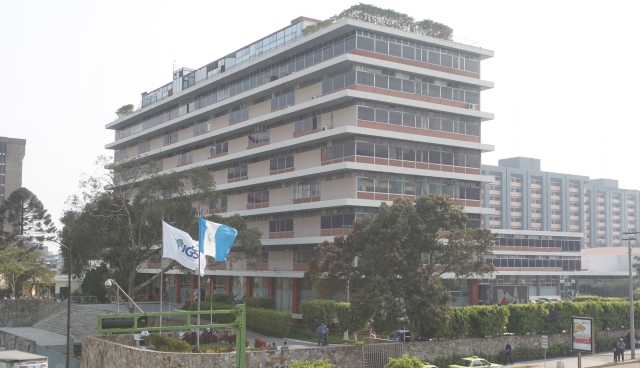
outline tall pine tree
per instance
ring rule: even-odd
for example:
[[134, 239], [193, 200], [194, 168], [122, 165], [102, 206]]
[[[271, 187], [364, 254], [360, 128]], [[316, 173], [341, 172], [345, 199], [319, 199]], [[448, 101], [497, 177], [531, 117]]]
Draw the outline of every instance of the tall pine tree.
[[36, 235], [42, 239], [51, 239], [55, 238], [56, 232], [56, 228], [49, 214], [35, 194], [23, 187], [12, 192], [0, 207], [0, 246], [3, 248], [9, 245], [17, 242], [16, 235]]

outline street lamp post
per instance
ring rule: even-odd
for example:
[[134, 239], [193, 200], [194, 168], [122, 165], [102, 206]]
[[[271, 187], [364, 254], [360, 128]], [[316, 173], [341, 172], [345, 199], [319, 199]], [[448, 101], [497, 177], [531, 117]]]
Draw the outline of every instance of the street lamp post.
[[[66, 368], [70, 368], [70, 356], [71, 352], [70, 335], [70, 326], [71, 304], [71, 248], [60, 243], [56, 241], [48, 239], [41, 239], [44, 241], [49, 241], [57, 244], [62, 247], [66, 248], [68, 252], [68, 287], [67, 310], [67, 320], [66, 343]], [[32, 238], [30, 236], [22, 235], [18, 235], [17, 238], [21, 240], [29, 240]]]
[[[628, 245], [629, 261], [629, 290], [630, 312], [630, 342], [631, 359], [635, 359], [635, 342], [634, 309], [633, 290], [633, 286], [632, 259], [631, 245], [631, 241], [636, 240], [635, 236], [634, 238], [629, 237], [623, 240], [627, 240]], [[624, 232], [623, 234], [628, 235], [632, 235], [639, 234], [640, 232]]]

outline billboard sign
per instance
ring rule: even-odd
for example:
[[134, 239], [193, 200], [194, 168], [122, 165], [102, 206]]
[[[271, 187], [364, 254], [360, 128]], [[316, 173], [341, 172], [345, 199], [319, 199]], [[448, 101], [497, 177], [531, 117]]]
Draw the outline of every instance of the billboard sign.
[[571, 335], [572, 351], [581, 352], [588, 352], [595, 353], [595, 333], [594, 319], [585, 317], [574, 317], [572, 319], [572, 326]]

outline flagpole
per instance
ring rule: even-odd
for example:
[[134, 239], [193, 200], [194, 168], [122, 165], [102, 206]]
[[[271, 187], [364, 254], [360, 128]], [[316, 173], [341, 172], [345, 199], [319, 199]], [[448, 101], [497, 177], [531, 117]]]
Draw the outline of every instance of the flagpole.
[[[160, 291], [160, 312], [164, 311], [163, 310], [163, 293], [164, 295], [163, 288], [163, 284], [164, 280], [162, 263], [162, 259], [161, 257], [160, 268], [160, 276], [161, 280]], [[162, 315], [160, 315], [159, 323], [159, 327], [162, 328]], [[160, 334], [162, 334], [162, 331], [160, 331]]]
[[[200, 311], [200, 306], [201, 296], [199, 293], [201, 289], [200, 290], [201, 276], [201, 257], [204, 255], [199, 250], [198, 255], [199, 256], [198, 263], [198, 311]], [[199, 339], [200, 331], [200, 314], [198, 314], [197, 321], [198, 326], [197, 333], [197, 344], [198, 352], [200, 349], [200, 343]]]

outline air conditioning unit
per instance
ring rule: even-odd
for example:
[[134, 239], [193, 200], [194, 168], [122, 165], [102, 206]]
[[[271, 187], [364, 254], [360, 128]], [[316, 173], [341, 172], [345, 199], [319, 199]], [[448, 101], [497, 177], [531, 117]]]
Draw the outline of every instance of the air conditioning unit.
[[468, 109], [472, 109], [475, 110], [477, 105], [475, 104], [468, 104], [467, 107]]
[[329, 130], [329, 127], [327, 126], [322, 126], [321, 129], [321, 131], [325, 131]]

